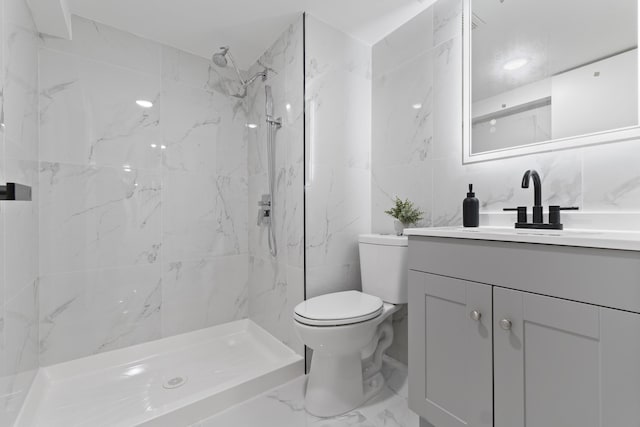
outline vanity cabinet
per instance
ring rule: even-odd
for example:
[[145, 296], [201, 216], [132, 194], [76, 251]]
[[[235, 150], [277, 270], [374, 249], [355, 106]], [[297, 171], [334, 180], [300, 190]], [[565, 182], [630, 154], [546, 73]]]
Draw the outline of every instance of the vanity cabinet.
[[[640, 257], [614, 251], [595, 253], [590, 249], [583, 253], [586, 262], [602, 257], [623, 258], [625, 271], [609, 271], [609, 282], [593, 283], [578, 270], [558, 269], [557, 281], [551, 284], [561, 292], [570, 285], [567, 281], [579, 280], [585, 294], [577, 292], [574, 300], [536, 293], [535, 281], [521, 280], [510, 286], [501, 281], [501, 272], [522, 270], [526, 274], [525, 264], [536, 261], [535, 252], [545, 253], [552, 248], [525, 244], [498, 242], [486, 243], [493, 254], [523, 251], [534, 258], [523, 258], [522, 265], [500, 266], [505, 257], [487, 258], [481, 242], [447, 241], [443, 239], [410, 239], [409, 310], [409, 400], [411, 408], [434, 427], [640, 427], [640, 313], [583, 301], [593, 297], [593, 286], [607, 287], [610, 292], [619, 291], [619, 280], [633, 279], [636, 292], [640, 291]], [[467, 265], [476, 263], [476, 277], [463, 267], [456, 278], [455, 265]], [[570, 254], [585, 248], [562, 248]], [[548, 265], [552, 271], [559, 265]], [[461, 259], [460, 255], [475, 256]]]
[[409, 271], [410, 326], [409, 334], [411, 338], [409, 361], [411, 371], [409, 384], [412, 409], [438, 427], [493, 426], [492, 371], [492, 287], [461, 280], [418, 272]]

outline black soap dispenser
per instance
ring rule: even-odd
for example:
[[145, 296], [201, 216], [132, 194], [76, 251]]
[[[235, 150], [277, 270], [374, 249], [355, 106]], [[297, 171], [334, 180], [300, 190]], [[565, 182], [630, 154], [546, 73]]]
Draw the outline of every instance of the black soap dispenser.
[[466, 197], [463, 202], [463, 227], [479, 227], [479, 200], [475, 197], [475, 193], [473, 191], [473, 184], [469, 184], [469, 191]]

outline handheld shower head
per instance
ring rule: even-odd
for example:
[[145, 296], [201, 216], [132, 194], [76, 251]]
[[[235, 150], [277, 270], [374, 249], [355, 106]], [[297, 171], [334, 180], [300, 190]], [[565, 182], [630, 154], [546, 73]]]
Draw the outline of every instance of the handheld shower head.
[[265, 111], [267, 119], [268, 120], [272, 119], [274, 114], [274, 109], [272, 92], [271, 87], [270, 85], [265, 85]]

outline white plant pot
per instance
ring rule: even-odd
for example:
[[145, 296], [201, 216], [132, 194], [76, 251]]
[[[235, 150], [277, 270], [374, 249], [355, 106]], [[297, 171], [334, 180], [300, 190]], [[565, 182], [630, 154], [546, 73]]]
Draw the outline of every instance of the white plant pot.
[[405, 225], [406, 224], [404, 224], [398, 220], [394, 220], [394, 226], [395, 232], [397, 236], [402, 236], [404, 231]]

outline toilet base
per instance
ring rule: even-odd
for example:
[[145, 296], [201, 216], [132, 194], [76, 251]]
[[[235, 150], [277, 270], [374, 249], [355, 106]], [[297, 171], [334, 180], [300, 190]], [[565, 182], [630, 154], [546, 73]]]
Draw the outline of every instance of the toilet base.
[[320, 417], [329, 417], [341, 415], [357, 408], [380, 391], [384, 385], [384, 378], [380, 372], [373, 375], [368, 379], [363, 380], [362, 369], [362, 361], [359, 353], [351, 355], [331, 356], [327, 357], [321, 354], [313, 354], [310, 373], [308, 378], [305, 396], [305, 406], [308, 413]]
[[393, 331], [391, 317], [387, 317], [378, 327], [372, 342], [376, 345], [372, 354], [363, 360], [362, 350], [355, 353], [341, 354], [330, 354], [320, 351], [314, 351], [305, 396], [305, 404], [307, 412], [318, 417], [330, 417], [344, 414], [358, 407], [378, 393], [384, 386], [384, 378], [380, 372], [382, 365], [382, 356], [393, 340]]

